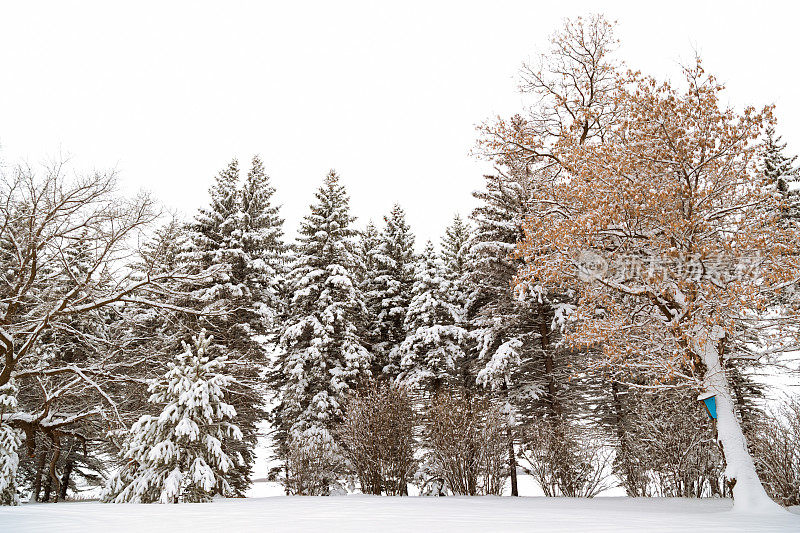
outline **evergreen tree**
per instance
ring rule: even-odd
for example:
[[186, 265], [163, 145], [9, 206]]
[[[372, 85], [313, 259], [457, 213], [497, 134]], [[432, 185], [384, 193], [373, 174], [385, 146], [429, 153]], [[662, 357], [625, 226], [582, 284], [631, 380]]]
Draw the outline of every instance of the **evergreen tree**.
[[379, 304], [377, 308], [377, 327], [379, 340], [375, 347], [377, 369], [388, 377], [395, 377], [399, 370], [399, 361], [391, 357], [392, 349], [406, 338], [405, 318], [410, 300], [414, 274], [414, 237], [405, 219], [405, 214], [402, 208], [396, 204], [385, 218], [385, 227], [381, 235], [381, 243], [376, 257], [375, 296]]
[[775, 128], [771, 126], [766, 129], [766, 137], [763, 147], [763, 171], [770, 184], [774, 185], [782, 194], [789, 196], [792, 192], [797, 191], [796, 185], [800, 178], [800, 170], [794, 166], [798, 156], [786, 156], [785, 151], [787, 144], [783, 142], [781, 136], [776, 136]]
[[463, 308], [466, 304], [467, 299], [465, 278], [470, 268], [468, 254], [469, 250], [470, 226], [457, 214], [452, 221], [451, 225], [447, 227], [441, 243], [442, 253], [442, 259], [444, 267], [444, 276], [451, 285], [450, 293], [451, 303]]
[[428, 241], [422, 256], [417, 263], [410, 303], [405, 319], [404, 327], [409, 332], [406, 338], [392, 351], [393, 360], [398, 360], [402, 371], [399, 377], [400, 381], [413, 385], [420, 385], [434, 392], [438, 392], [446, 381], [452, 381], [465, 358], [464, 347], [467, 343], [468, 332], [456, 324], [459, 313], [457, 307], [449, 301], [451, 285], [445, 278], [443, 266], [437, 257], [432, 243]]
[[520, 262], [512, 257], [516, 244], [523, 234], [522, 225], [531, 198], [525, 169], [511, 169], [510, 173], [486, 176], [486, 189], [472, 194], [481, 202], [471, 215], [476, 227], [469, 244], [470, 271], [465, 275], [468, 293], [467, 312], [471, 331], [477, 341], [476, 363], [480, 370], [477, 377], [480, 383], [498, 389], [511, 389], [512, 396], [518, 393], [527, 395], [533, 392], [533, 397], [521, 397], [514, 400], [517, 407], [526, 409], [542, 407], [541, 398], [549, 397], [550, 401], [556, 395], [555, 384], [547, 375], [539, 360], [552, 356], [554, 351], [551, 328], [554, 312], [547, 299], [540, 300], [538, 292], [533, 298], [523, 298], [514, 285]]
[[20, 440], [17, 430], [3, 421], [4, 416], [11, 415], [16, 409], [17, 402], [16, 397], [17, 390], [12, 380], [0, 387], [0, 505], [17, 505], [19, 501], [16, 485], [17, 470], [19, 463], [18, 449], [20, 444]]
[[270, 202], [273, 193], [260, 160], [256, 157], [243, 187], [239, 189], [239, 166], [235, 158], [217, 177], [210, 191], [211, 200], [209, 208], [200, 210], [190, 230], [191, 236], [188, 249], [180, 258], [195, 272], [213, 272], [211, 281], [192, 288], [193, 302], [186, 302], [200, 312], [200, 316], [183, 316], [183, 331], [195, 331], [202, 326], [213, 335], [215, 342], [211, 349], [216, 353], [223, 353], [236, 363], [230, 401], [238, 413], [237, 422], [244, 435], [243, 439], [224, 443], [230, 453], [241, 456], [242, 460], [235, 463], [236, 471], [231, 477], [231, 484], [238, 495], [243, 495], [250, 483], [259, 424], [266, 416], [263, 404], [263, 374], [266, 368], [265, 335], [269, 333], [268, 325], [280, 314], [280, 271], [283, 251], [281, 221]]
[[[214, 266], [216, 270], [216, 277], [199, 295], [204, 302], [215, 302], [244, 296], [247, 290], [241, 279], [244, 260], [242, 256], [244, 252], [241, 240], [239, 195], [238, 191], [239, 173], [238, 161], [234, 159], [217, 177], [210, 191], [210, 206], [199, 210], [192, 228], [192, 242], [189, 259], [200, 266], [207, 268]], [[239, 273], [239, 280], [233, 273]]]
[[785, 152], [787, 144], [781, 140], [781, 136], [776, 136], [774, 128], [771, 126], [766, 129], [766, 137], [762, 149], [762, 158], [763, 172], [769, 185], [775, 188], [780, 195], [785, 199], [785, 211], [783, 215], [789, 224], [800, 219], [800, 168], [795, 167], [797, 156], [788, 156]]
[[[134, 380], [117, 385], [121, 400], [121, 409], [124, 421], [128, 426], [150, 410], [145, 382], [166, 373], [168, 363], [174, 359], [174, 354], [181, 349], [183, 340], [191, 338], [192, 329], [198, 322], [198, 318], [166, 308], [159, 309], [135, 303], [128, 303], [122, 310], [121, 320], [115, 325], [114, 335], [118, 346], [124, 346], [132, 360], [146, 360], [147, 365], [138, 365], [131, 369]], [[143, 272], [164, 273], [179, 271], [186, 263], [185, 253], [188, 248], [191, 237], [190, 227], [174, 217], [155, 230], [152, 238], [142, 244], [137, 260], [130, 266], [136, 277], [141, 277]], [[201, 309], [205, 304], [192, 295], [188, 297], [186, 292], [197, 287], [186, 282], [173, 280], [160, 286], [160, 290], [150, 291], [147, 297], [167, 306]], [[199, 265], [192, 265], [193, 272], [200, 270]]]
[[279, 215], [279, 208], [271, 203], [275, 190], [271, 185], [263, 164], [259, 157], [255, 156], [252, 161], [252, 165], [241, 190], [241, 223], [243, 251], [247, 259], [244, 273], [245, 283], [250, 289], [256, 307], [268, 326], [274, 326], [277, 316], [282, 312], [281, 285], [285, 273], [286, 247], [283, 241], [283, 220]]
[[236, 414], [234, 407], [224, 401], [224, 391], [234, 380], [226, 371], [226, 356], [211, 358], [208, 351], [212, 340], [202, 331], [194, 340], [194, 347], [184, 344], [184, 351], [169, 366], [169, 370], [162, 379], [154, 380], [149, 387], [151, 403], [164, 406], [159, 416], [145, 415], [132, 426], [122, 446], [122, 459], [125, 463], [117, 474], [111, 479], [102, 498], [106, 502], [164, 503], [193, 502], [209, 501], [215, 494], [230, 496], [234, 493], [229, 479], [236, 462], [224, 451], [223, 440], [241, 440], [243, 434], [232, 421]]
[[446, 228], [445, 233], [442, 239], [442, 257], [443, 263], [449, 278], [454, 279], [462, 277], [468, 270], [468, 244], [470, 237], [470, 229], [469, 224], [462, 219], [458, 214], [454, 216], [451, 225]]
[[[356, 279], [357, 266], [352, 239], [356, 232], [350, 227], [354, 219], [349, 215], [349, 200], [336, 172], [331, 171], [316, 194], [316, 202], [300, 226], [296, 259], [289, 276], [293, 291], [291, 301], [293, 316], [283, 329], [276, 379], [281, 385], [278, 404], [273, 413], [279, 457], [286, 461], [288, 471], [293, 463], [289, 458], [306, 457], [314, 450], [299, 450], [295, 448], [322, 442], [333, 442], [332, 429], [342, 418], [343, 402], [349, 390], [370, 376], [371, 355], [361, 342], [359, 327], [366, 309]], [[296, 472], [289, 472], [286, 479], [295, 477]], [[325, 479], [333, 485], [334, 481], [326, 474]]]
[[382, 301], [376, 278], [378, 263], [376, 256], [380, 252], [381, 236], [374, 223], [370, 221], [364, 230], [360, 232], [357, 249], [358, 269], [358, 280], [360, 289], [363, 296], [366, 308], [362, 336], [365, 344], [372, 352], [380, 341], [380, 330], [378, 318]]
[[[554, 290], [529, 286], [517, 286], [515, 282], [521, 262], [513, 256], [517, 243], [523, 236], [523, 223], [533, 201], [530, 171], [525, 165], [515, 165], [496, 175], [486, 176], [486, 189], [472, 193], [481, 204], [471, 213], [475, 228], [469, 242], [469, 270], [464, 277], [467, 292], [466, 317], [471, 334], [477, 343], [476, 350], [469, 355], [475, 370], [477, 383], [494, 391], [497, 396], [507, 401], [510, 413], [518, 427], [515, 432], [509, 431], [509, 466], [512, 473], [512, 495], [515, 484], [516, 458], [514, 448], [515, 434], [524, 435], [526, 426], [535, 427], [545, 421], [554, 428], [566, 422], [565, 418], [578, 418], [588, 412], [588, 406], [581, 400], [581, 389], [576, 378], [584, 356], [559, 350], [560, 330], [568, 316], [570, 305], [564, 294]], [[572, 406], [568, 412], [564, 407], [568, 402]], [[555, 458], [551, 461], [563, 463], [562, 458]]]

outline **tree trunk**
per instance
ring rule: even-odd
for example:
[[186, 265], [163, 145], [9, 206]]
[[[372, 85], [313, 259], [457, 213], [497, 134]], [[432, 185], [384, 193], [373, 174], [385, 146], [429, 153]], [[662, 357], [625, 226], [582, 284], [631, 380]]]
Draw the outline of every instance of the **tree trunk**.
[[704, 385], [707, 392], [715, 394], [717, 421], [718, 441], [722, 449], [726, 464], [725, 475], [732, 489], [735, 511], [754, 512], [783, 512], [782, 508], [770, 498], [763, 487], [755, 468], [753, 460], [748, 449], [746, 439], [735, 413], [734, 403], [721, 359], [722, 353], [722, 342], [725, 336], [724, 330], [717, 325], [710, 331], [703, 331], [693, 339], [692, 348], [705, 366]]
[[511, 496], [519, 496], [518, 491], [517, 466], [512, 427], [507, 428], [508, 452], [508, 459], [511, 481]]
[[46, 481], [44, 489], [44, 493], [41, 501], [44, 502], [49, 502], [50, 498], [50, 494], [52, 489], [52, 479], [48, 474], [45, 479], [46, 479]]
[[612, 403], [614, 412], [614, 423], [617, 436], [619, 443], [619, 455], [625, 478], [624, 483], [627, 495], [631, 497], [637, 497], [644, 496], [639, 489], [638, 474], [631, 463], [630, 458], [627, 430], [625, 426], [625, 412], [622, 402], [621, 393], [618, 382], [611, 380]]
[[37, 502], [41, 501], [40, 497], [42, 481], [42, 477], [44, 473], [44, 469], [46, 460], [46, 451], [41, 451], [38, 456], [37, 465], [32, 490], [32, 494], [31, 501]]
[[73, 460], [68, 460], [65, 465], [61, 480], [60, 488], [60, 492], [59, 496], [62, 501], [66, 500], [67, 492], [69, 485], [69, 481], [74, 465]]
[[547, 383], [547, 400], [551, 416], [555, 417], [560, 414], [560, 406], [557, 401], [556, 394], [556, 386], [554, 374], [554, 360], [550, 340], [549, 329], [547, 321], [547, 315], [543, 304], [539, 304], [539, 329], [541, 346], [543, 353]]
[[[53, 432], [51, 438], [52, 448], [53, 452], [49, 466], [49, 478], [55, 486], [55, 496], [54, 500], [57, 504], [60, 493], [60, 482], [56, 473], [56, 466], [59, 459], [61, 451], [60, 444], [60, 438], [58, 432]], [[49, 487], [52, 485], [48, 481], [48, 496], [49, 494]]]

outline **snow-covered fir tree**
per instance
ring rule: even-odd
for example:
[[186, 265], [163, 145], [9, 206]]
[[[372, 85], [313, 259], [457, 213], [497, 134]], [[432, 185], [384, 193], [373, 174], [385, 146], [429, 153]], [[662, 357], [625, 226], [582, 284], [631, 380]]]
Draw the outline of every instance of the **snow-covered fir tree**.
[[279, 207], [272, 204], [272, 198], [275, 192], [265, 171], [263, 163], [259, 157], [255, 156], [241, 190], [241, 240], [246, 260], [243, 275], [250, 290], [256, 307], [266, 322], [268, 327], [274, 327], [277, 315], [282, 311], [283, 303], [281, 299], [280, 288], [285, 272], [286, 246], [283, 240], [283, 220], [279, 215]]
[[[4, 418], [12, 414], [16, 409], [17, 401], [16, 397], [17, 389], [12, 380], [0, 387], [0, 505], [17, 505], [19, 501], [16, 484], [17, 470], [19, 463], [18, 449], [20, 444], [20, 438], [17, 430], [10, 425], [4, 422]], [[4, 334], [0, 329], [0, 335]]]
[[451, 285], [450, 293], [452, 303], [456, 304], [461, 307], [465, 306], [467, 297], [466, 290], [466, 276], [469, 270], [469, 243], [471, 230], [469, 224], [457, 214], [450, 225], [446, 229], [441, 241], [442, 259], [445, 277]]
[[244, 435], [243, 440], [229, 443], [232, 450], [245, 459], [236, 465], [236, 472], [230, 479], [237, 494], [243, 495], [249, 485], [254, 459], [253, 451], [257, 440], [257, 424], [267, 416], [263, 404], [263, 374], [266, 368], [265, 336], [271, 323], [280, 312], [279, 292], [279, 275], [283, 253], [281, 221], [271, 201], [273, 193], [260, 160], [256, 157], [243, 187], [239, 188], [239, 165], [235, 159], [218, 175], [210, 191], [210, 206], [200, 210], [191, 229], [188, 249], [180, 258], [195, 272], [211, 272], [212, 280], [192, 288], [193, 306], [205, 316], [185, 316], [184, 330], [195, 331], [201, 327], [207, 329], [215, 339], [213, 350], [225, 354], [236, 363], [234, 374], [236, 378], [230, 400], [238, 412], [237, 422]]
[[376, 264], [375, 277], [375, 292], [370, 294], [370, 301], [374, 298], [377, 302], [377, 328], [379, 339], [375, 347], [377, 369], [391, 379], [399, 372], [399, 360], [391, 356], [393, 347], [403, 341], [406, 335], [405, 319], [411, 296], [411, 290], [413, 283], [415, 258], [413, 249], [414, 245], [414, 237], [406, 220], [404, 210], [396, 203], [388, 216], [384, 217], [385, 226], [382, 232], [379, 250], [375, 257]]
[[210, 190], [210, 207], [200, 209], [192, 226], [192, 245], [190, 249], [190, 259], [204, 266], [214, 265], [217, 273], [214, 282], [205, 287], [202, 296], [203, 301], [212, 302], [243, 296], [247, 290], [242, 281], [234, 277], [234, 269], [242, 267], [244, 252], [241, 237], [239, 191], [239, 163], [234, 158], [225, 169], [218, 174]]
[[429, 240], [416, 267], [410, 303], [406, 314], [404, 327], [408, 332], [407, 337], [392, 351], [392, 357], [400, 362], [399, 381], [414, 386], [418, 386], [434, 392], [439, 391], [445, 383], [458, 379], [459, 370], [463, 368], [466, 355], [464, 349], [468, 340], [468, 332], [457, 324], [460, 313], [456, 305], [451, 302], [451, 282], [446, 280], [443, 266], [438, 258], [432, 243]]
[[519, 293], [515, 292], [514, 283], [520, 263], [513, 255], [516, 244], [523, 236], [522, 225], [531, 197], [526, 170], [521, 168], [485, 177], [486, 189], [473, 193], [480, 203], [471, 215], [476, 227], [469, 244], [470, 271], [466, 274], [468, 294], [467, 312], [471, 331], [478, 342], [476, 358], [480, 370], [477, 377], [480, 384], [499, 389], [511, 387], [515, 393], [523, 394], [518, 401], [519, 405], [525, 405], [547, 394], [552, 398], [555, 394], [555, 385], [545, 374], [546, 368], [538, 368], [537, 355], [552, 356], [550, 332], [554, 313], [547, 300], [537, 301], [537, 298], [521, 298]]
[[378, 283], [375, 276], [377, 269], [377, 262], [376, 255], [380, 252], [381, 240], [381, 235], [374, 223], [370, 220], [364, 230], [360, 232], [356, 250], [358, 265], [358, 280], [360, 289], [364, 299], [366, 310], [363, 325], [362, 338], [367, 348], [374, 352], [376, 345], [380, 343], [380, 331], [378, 317], [382, 303], [381, 294], [378, 290]]
[[[145, 382], [164, 374], [175, 353], [182, 348], [182, 342], [190, 337], [199, 318], [165, 308], [160, 309], [135, 303], [129, 303], [121, 310], [122, 318], [116, 328], [115, 337], [132, 359], [145, 359], [150, 364], [137, 366], [132, 369], [135, 380], [119, 384], [119, 392], [125, 398], [123, 420], [128, 426], [150, 410]], [[185, 252], [188, 248], [191, 237], [190, 228], [179, 219], [173, 218], [156, 228], [151, 238], [143, 243], [131, 268], [137, 278], [143, 277], [145, 272], [161, 273], [177, 271], [185, 266]], [[203, 303], [182, 291], [194, 289], [195, 285], [180, 281], [174, 280], [161, 285], [161, 290], [149, 292], [148, 298], [170, 307], [202, 308]]]
[[[490, 390], [508, 403], [507, 407], [518, 426], [514, 432], [509, 431], [509, 448], [513, 451], [513, 442], [524, 437], [526, 424], [539, 425], [544, 418], [555, 427], [566, 422], [565, 418], [579, 418], [587, 413], [579, 382], [575, 377], [583, 359], [579, 353], [571, 354], [559, 350], [560, 328], [568, 317], [570, 306], [563, 293], [530, 286], [519, 287], [514, 284], [521, 264], [513, 255], [517, 243], [523, 236], [523, 223], [530, 210], [533, 192], [530, 171], [525, 164], [509, 164], [505, 171], [485, 177], [486, 189], [472, 193], [480, 203], [471, 216], [476, 227], [469, 241], [469, 271], [464, 275], [467, 293], [466, 318], [470, 331], [477, 343], [477, 348], [470, 356], [475, 369], [477, 384]], [[509, 461], [513, 480], [516, 458], [510, 450]], [[552, 457], [553, 463], [560, 462], [560, 458]], [[563, 409], [569, 402], [571, 409]]]
[[790, 156], [785, 153], [787, 144], [783, 142], [781, 136], [777, 136], [773, 126], [766, 128], [762, 159], [763, 172], [771, 186], [774, 186], [787, 202], [785, 216], [790, 219], [800, 219], [800, 168], [795, 167], [797, 156]]
[[470, 238], [471, 230], [469, 224], [463, 220], [461, 216], [456, 214], [451, 223], [446, 229], [441, 241], [442, 257], [443, 264], [449, 277], [458, 278], [462, 276], [468, 269], [468, 243]]
[[[331, 171], [315, 195], [316, 201], [300, 226], [295, 262], [289, 276], [293, 292], [291, 300], [292, 318], [283, 329], [277, 372], [274, 379], [280, 384], [279, 401], [273, 413], [279, 456], [290, 470], [298, 457], [316, 456], [316, 450], [296, 449], [322, 442], [329, 443], [333, 441], [331, 430], [343, 415], [343, 402], [351, 388], [370, 377], [371, 355], [362, 343], [359, 329], [365, 310], [363, 299], [357, 281], [353, 238], [356, 232], [351, 226], [354, 219], [349, 213], [349, 199], [335, 172]], [[335, 482], [321, 465], [319, 476], [332, 487]], [[294, 479], [300, 473], [289, 471], [286, 480]], [[320, 487], [315, 481], [310, 486]]]
[[150, 385], [150, 403], [163, 407], [159, 415], [143, 415], [128, 431], [121, 449], [122, 466], [109, 482], [102, 498], [106, 502], [163, 503], [198, 502], [208, 501], [215, 495], [233, 496], [234, 490], [230, 483], [236, 460], [226, 453], [224, 442], [242, 439], [242, 433], [233, 422], [236, 412], [233, 406], [224, 401], [225, 390], [235, 380], [226, 371], [227, 358], [223, 356], [214, 358], [209, 355], [211, 339], [202, 330], [190, 346], [184, 343], [184, 351], [178, 355], [163, 378], [155, 380]]

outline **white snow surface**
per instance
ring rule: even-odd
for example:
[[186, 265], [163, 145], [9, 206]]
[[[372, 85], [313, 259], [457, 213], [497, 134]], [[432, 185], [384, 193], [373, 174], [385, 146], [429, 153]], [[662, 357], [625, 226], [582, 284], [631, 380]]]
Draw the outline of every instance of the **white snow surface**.
[[462, 532], [545, 531], [549, 533], [570, 532], [640, 532], [651, 533], [676, 531], [721, 532], [759, 532], [800, 531], [800, 509], [777, 515], [742, 514], [730, 511], [732, 501], [717, 499], [657, 499], [605, 498], [583, 499], [531, 497], [385, 497], [348, 495], [340, 497], [274, 497], [216, 500], [211, 503], [167, 505], [151, 504], [105, 504], [97, 502], [70, 502], [54, 504], [26, 504], [16, 507], [0, 507], [0, 531], [33, 533], [154, 532], [287, 532], [291, 531], [360, 532]]

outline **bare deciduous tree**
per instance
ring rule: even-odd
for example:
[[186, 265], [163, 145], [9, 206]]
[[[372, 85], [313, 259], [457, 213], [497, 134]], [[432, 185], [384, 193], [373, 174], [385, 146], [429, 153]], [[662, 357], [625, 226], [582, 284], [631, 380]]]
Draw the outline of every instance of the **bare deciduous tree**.
[[[0, 387], [14, 380], [19, 387], [20, 408], [0, 421], [24, 432], [28, 454], [33, 457], [38, 433], [47, 436], [53, 450], [48, 471], [58, 495], [61, 482], [55, 471], [64, 438], [86, 441], [88, 424], [111, 424], [122, 419], [113, 393], [136, 363], [124, 357], [124, 345], [111, 340], [108, 325], [119, 308], [129, 302], [155, 307], [170, 307], [161, 296], [170, 290], [164, 284], [176, 279], [192, 277], [180, 271], [141, 271], [130, 268], [138, 240], [159, 215], [153, 200], [143, 193], [130, 200], [116, 195], [115, 173], [98, 173], [83, 177], [68, 177], [63, 163], [48, 166], [41, 175], [28, 167], [19, 167], [0, 179], [0, 321], [4, 342], [0, 372]], [[48, 336], [69, 337], [70, 343], [48, 343]], [[97, 327], [82, 327], [87, 320]]]

